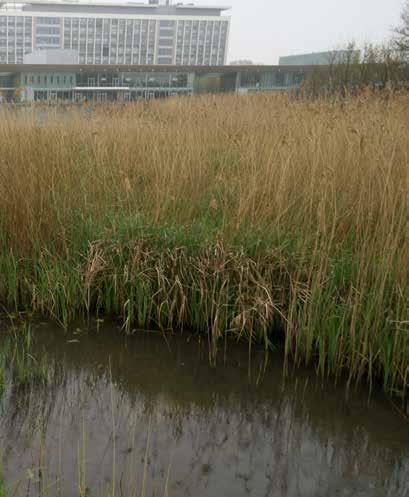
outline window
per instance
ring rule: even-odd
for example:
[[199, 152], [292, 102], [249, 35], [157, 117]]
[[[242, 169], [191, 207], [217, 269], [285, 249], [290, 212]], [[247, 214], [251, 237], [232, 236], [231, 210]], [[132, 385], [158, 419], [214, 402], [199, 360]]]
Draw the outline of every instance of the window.
[[160, 48], [161, 47], [172, 47], [174, 43], [172, 38], [164, 38], [166, 39], [161, 38], [159, 41]]
[[173, 37], [174, 33], [174, 28], [170, 28], [162, 29], [161, 27], [160, 32], [160, 36], [167, 37]]
[[159, 48], [158, 53], [159, 56], [172, 56], [173, 52], [172, 48]]
[[158, 64], [167, 65], [173, 64], [172, 63], [172, 58], [166, 57], [158, 57]]
[[60, 23], [60, 18], [56, 17], [38, 17], [37, 20], [37, 24], [50, 25], [59, 25]]

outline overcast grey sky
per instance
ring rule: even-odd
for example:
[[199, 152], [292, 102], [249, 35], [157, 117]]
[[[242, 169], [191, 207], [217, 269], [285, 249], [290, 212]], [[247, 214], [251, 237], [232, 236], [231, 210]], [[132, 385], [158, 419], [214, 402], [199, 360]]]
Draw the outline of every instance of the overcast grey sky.
[[196, 0], [195, 3], [206, 5], [229, 5], [233, 7], [229, 13], [232, 19], [228, 61], [244, 58], [261, 63], [277, 63], [280, 55], [326, 50], [336, 48], [352, 40], [362, 43], [368, 41], [380, 42], [388, 38], [391, 30], [399, 21], [403, 0], [205, 0]]

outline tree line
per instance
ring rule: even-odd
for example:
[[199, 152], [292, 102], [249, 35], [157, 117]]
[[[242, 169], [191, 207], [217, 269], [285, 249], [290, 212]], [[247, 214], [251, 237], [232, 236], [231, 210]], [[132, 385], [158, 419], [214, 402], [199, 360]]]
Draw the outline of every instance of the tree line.
[[329, 53], [327, 66], [318, 67], [311, 72], [304, 84], [304, 89], [307, 93], [315, 95], [323, 92], [347, 94], [365, 88], [394, 90], [409, 87], [409, 0], [405, 2], [401, 15], [400, 25], [394, 29], [390, 40], [382, 44], [367, 44], [359, 50], [355, 43], [350, 43], [343, 52], [335, 51]]

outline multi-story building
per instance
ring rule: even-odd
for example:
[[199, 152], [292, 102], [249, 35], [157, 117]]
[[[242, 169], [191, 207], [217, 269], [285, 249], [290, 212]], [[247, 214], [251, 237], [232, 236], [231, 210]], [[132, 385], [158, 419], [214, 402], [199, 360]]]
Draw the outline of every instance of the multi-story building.
[[70, 63], [73, 63], [72, 53], [77, 64], [154, 65], [197, 65], [219, 66], [226, 64], [230, 22], [230, 18], [222, 14], [229, 7], [214, 7], [196, 6], [192, 4], [171, 4], [170, 0], [151, 0], [147, 3], [128, 2], [124, 3], [88, 2], [65, 0], [31, 0], [21, 3], [12, 3], [0, 0], [0, 64], [18, 64], [35, 61], [35, 55], [44, 50], [61, 51], [61, 62], [64, 62], [64, 53], [70, 53]]

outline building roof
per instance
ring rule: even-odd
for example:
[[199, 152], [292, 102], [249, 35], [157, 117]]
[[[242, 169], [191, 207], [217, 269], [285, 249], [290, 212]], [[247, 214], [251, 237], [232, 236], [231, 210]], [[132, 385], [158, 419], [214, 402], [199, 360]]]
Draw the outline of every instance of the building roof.
[[49, 10], [52, 6], [81, 7], [95, 8], [100, 7], [118, 9], [126, 8], [147, 9], [161, 9], [166, 8], [179, 10], [180, 9], [210, 11], [224, 11], [232, 9], [228, 6], [206, 5], [182, 4], [182, 3], [166, 5], [146, 3], [142, 2], [122, 1], [117, 2], [107, 1], [106, 2], [100, 1], [65, 0], [34, 0], [20, 1], [0, 0], [0, 7], [10, 5], [10, 8], [15, 8], [18, 6], [30, 7], [28, 6], [44, 7], [44, 10]]
[[207, 10], [205, 9], [213, 10], [217, 10], [224, 11], [229, 10], [232, 8], [229, 6], [207, 6], [203, 5], [183, 4], [177, 4], [173, 6], [178, 9], [194, 9]]
[[108, 65], [77, 65], [31, 64], [0, 64], [0, 73], [42, 72], [71, 72], [69, 73], [84, 72], [92, 73], [101, 72], [113, 73], [120, 72], [150, 72], [155, 73], [178, 72], [180, 73], [193, 72], [197, 74], [230, 74], [239, 72], [260, 73], [272, 71], [291, 73], [289, 72], [306, 72], [318, 69], [316, 66], [289, 66], [267, 65], [250, 65], [200, 66], [168, 65], [116, 65], [112, 64]]
[[160, 5], [152, 4], [148, 4], [140, 2], [104, 2], [94, 1], [96, 2], [69, 0], [32, 0], [17, 2], [12, 2], [9, 0], [0, 0], [0, 6], [5, 5], [10, 5], [10, 7], [14, 7], [16, 5], [21, 5], [28, 6], [32, 5], [39, 6], [44, 6], [45, 9], [55, 5], [62, 6], [81, 6], [96, 7], [100, 6], [109, 7], [121, 8], [122, 7], [130, 7], [134, 6], [140, 8], [156, 8]]

